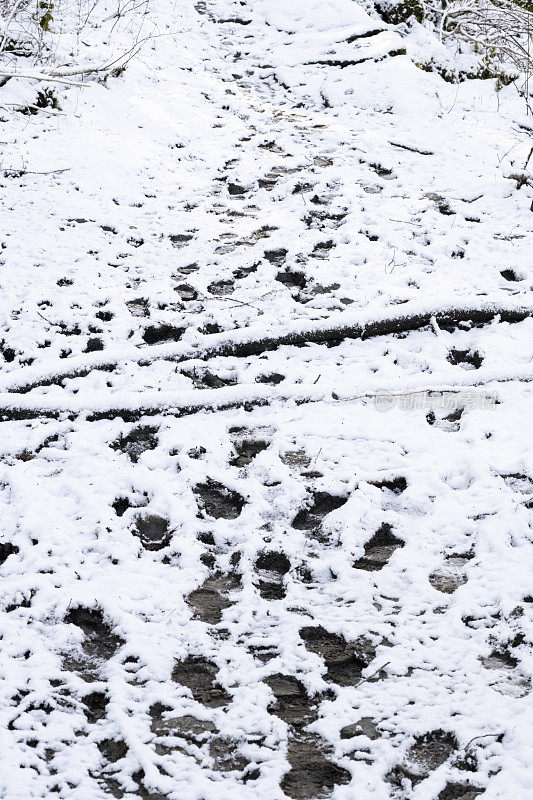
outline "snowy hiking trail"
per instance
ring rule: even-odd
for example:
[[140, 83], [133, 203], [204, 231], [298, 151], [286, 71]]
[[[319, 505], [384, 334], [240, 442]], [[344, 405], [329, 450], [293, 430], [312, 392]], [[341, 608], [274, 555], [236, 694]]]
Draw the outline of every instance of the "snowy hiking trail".
[[275, 800], [332, 797], [336, 800], [457, 800], [527, 798], [533, 789], [527, 766], [532, 731], [531, 694], [533, 461], [525, 448], [532, 403], [531, 189], [510, 179], [530, 147], [515, 98], [504, 90], [499, 113], [489, 89], [479, 81], [453, 86], [415, 68], [404, 39], [350, 1], [215, 3], [160, 5], [160, 29], [179, 21], [179, 35], [159, 38], [119, 79], [64, 92], [62, 117], [3, 124], [3, 165], [1, 348], [5, 362], [0, 380], [1, 622], [0, 796], [14, 800], [55, 796], [83, 800]]

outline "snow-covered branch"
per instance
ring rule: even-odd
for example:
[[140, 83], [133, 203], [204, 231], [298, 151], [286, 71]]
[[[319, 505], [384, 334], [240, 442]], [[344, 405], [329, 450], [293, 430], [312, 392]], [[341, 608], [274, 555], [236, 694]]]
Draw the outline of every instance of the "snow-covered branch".
[[[84, 84], [71, 78], [107, 73], [125, 67], [138, 53], [143, 44], [154, 36], [154, 32], [148, 33], [145, 29], [149, 0], [123, 2], [119, 1], [100, 5], [99, 0], [60, 0], [56, 3], [42, 2], [36, 7], [27, 0], [0, 0], [0, 76], [2, 84], [13, 78], [17, 78], [82, 87]], [[84, 46], [82, 55], [80, 44]]]
[[486, 324], [497, 318], [504, 322], [519, 322], [533, 316], [533, 306], [502, 302], [494, 302], [485, 299], [477, 302], [443, 302], [440, 307], [410, 303], [404, 305], [401, 312], [393, 308], [376, 315], [364, 315], [359, 311], [349, 315], [345, 312], [321, 322], [288, 324], [277, 330], [267, 330], [261, 326], [239, 329], [223, 333], [198, 335], [194, 342], [180, 342], [122, 349], [118, 352], [102, 352], [86, 354], [69, 360], [49, 364], [45, 371], [28, 366], [7, 375], [0, 382], [0, 392], [26, 392], [39, 386], [58, 383], [67, 378], [84, 376], [95, 370], [113, 370], [118, 363], [128, 361], [147, 365], [159, 360], [171, 360], [181, 363], [192, 359], [205, 361], [217, 357], [245, 357], [262, 354], [282, 346], [302, 346], [310, 343], [323, 344], [338, 342], [345, 339], [369, 339], [374, 337], [423, 329], [435, 323], [443, 328], [453, 330], [461, 323]]
[[439, 31], [441, 40], [452, 37], [462, 39], [472, 44], [475, 49], [492, 57], [499, 57], [503, 61], [509, 63], [521, 72], [531, 72], [533, 45], [533, 14], [524, 7], [511, 0], [458, 0], [449, 4], [441, 13]]

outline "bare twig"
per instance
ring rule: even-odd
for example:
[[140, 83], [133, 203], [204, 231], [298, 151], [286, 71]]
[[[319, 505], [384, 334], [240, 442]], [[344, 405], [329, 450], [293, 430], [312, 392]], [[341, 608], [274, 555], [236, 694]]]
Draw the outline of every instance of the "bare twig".
[[357, 683], [355, 684], [354, 688], [358, 687], [364, 683], [369, 681], [370, 680], [376, 675], [387, 667], [391, 662], [389, 662], [391, 661], [387, 662], [381, 666], [370, 675], [362, 679]]
[[[47, 82], [58, 83], [70, 86], [83, 87], [87, 85], [79, 82], [69, 80], [53, 73], [49, 73], [25, 71], [5, 71], [0, 69], [0, 76], [8, 79], [19, 78]], [[84, 74], [82, 71], [73, 74]]]
[[23, 169], [9, 168], [5, 168], [3, 172], [4, 177], [21, 177], [28, 174], [40, 175], [44, 175], [61, 174], [65, 172], [70, 170], [70, 168], [65, 168], [48, 171], [36, 171]]
[[516, 80], [522, 75], [524, 82], [519, 90], [526, 102], [528, 113], [531, 109], [529, 98], [529, 82], [533, 69], [531, 54], [532, 47], [533, 15], [529, 7], [511, 0], [453, 0], [443, 8], [435, 4], [427, 4], [428, 8], [439, 18], [438, 31], [441, 41], [448, 39], [461, 39], [471, 45], [475, 51], [484, 54], [485, 63], [497, 63], [502, 69], [511, 67], [512, 73], [509, 78], [516, 86]]
[[465, 750], [468, 750], [471, 744], [475, 741], [479, 739], [490, 738], [497, 738], [502, 735], [500, 734], [484, 734], [486, 735], [481, 735], [473, 737], [467, 744], [465, 747]]

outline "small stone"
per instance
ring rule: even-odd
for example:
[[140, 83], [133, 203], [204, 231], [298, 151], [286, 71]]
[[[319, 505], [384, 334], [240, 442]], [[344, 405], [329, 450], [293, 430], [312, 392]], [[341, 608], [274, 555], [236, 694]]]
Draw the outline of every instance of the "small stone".
[[340, 739], [348, 739], [357, 736], [365, 736], [373, 741], [380, 737], [376, 722], [370, 717], [363, 717], [357, 722], [344, 727], [340, 730]]

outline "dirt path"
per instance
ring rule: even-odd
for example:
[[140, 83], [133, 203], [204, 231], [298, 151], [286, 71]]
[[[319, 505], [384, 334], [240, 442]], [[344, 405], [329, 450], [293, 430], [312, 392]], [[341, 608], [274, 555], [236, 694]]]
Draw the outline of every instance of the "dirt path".
[[[139, 67], [140, 94], [128, 99], [140, 125], [122, 150], [119, 133], [132, 122], [122, 94], [86, 100], [103, 115], [116, 102], [116, 142], [104, 126], [90, 135], [104, 165], [118, 158], [120, 177], [91, 171], [92, 149], [74, 174], [51, 179], [33, 201], [44, 225], [38, 245], [25, 244], [20, 214], [13, 203], [5, 217], [12, 245], [20, 245], [21, 279], [6, 298], [13, 312], [5, 324], [0, 493], [2, 508], [2, 744], [10, 797], [242, 800], [295, 798], [465, 800], [500, 798], [510, 774], [523, 781], [530, 685], [526, 650], [531, 598], [527, 584], [533, 482], [515, 419], [526, 419], [531, 401], [527, 337], [531, 327], [527, 287], [509, 259], [519, 260], [523, 240], [505, 239], [507, 220], [527, 221], [521, 196], [507, 195], [505, 213], [495, 220], [491, 203], [508, 184], [502, 176], [491, 196], [478, 170], [496, 132], [455, 152], [446, 137], [480, 121], [475, 110], [465, 123], [460, 105], [443, 133], [442, 97], [404, 55], [398, 34], [361, 24], [308, 40], [265, 20], [262, 7], [198, 2], [187, 30], [202, 56], [193, 73], [168, 60], [168, 72], [157, 85], [150, 60]], [[7, 187], [7, 202], [36, 192], [22, 177]], [[416, 87], [407, 105], [394, 75]], [[412, 124], [419, 100], [424, 128]], [[56, 142], [57, 131], [47, 128], [40, 138]], [[188, 124], [175, 126], [180, 109]]]

